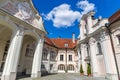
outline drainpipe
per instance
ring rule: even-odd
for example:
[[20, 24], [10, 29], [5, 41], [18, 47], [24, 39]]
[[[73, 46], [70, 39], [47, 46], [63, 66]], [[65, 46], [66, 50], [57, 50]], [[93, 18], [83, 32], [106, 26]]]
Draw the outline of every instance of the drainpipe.
[[110, 37], [110, 41], [112, 48], [114, 58], [116, 67], [118, 78], [118, 80], [120, 80], [119, 77], [119, 70], [116, 57], [115, 52], [115, 50], [112, 37], [111, 34], [112, 34], [110, 28], [109, 29], [109, 24], [107, 23], [106, 22], [105, 26], [108, 31], [109, 37]]

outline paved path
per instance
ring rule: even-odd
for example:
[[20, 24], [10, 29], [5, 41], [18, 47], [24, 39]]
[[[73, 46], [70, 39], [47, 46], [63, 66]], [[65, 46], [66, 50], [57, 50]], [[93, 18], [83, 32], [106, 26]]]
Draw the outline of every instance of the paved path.
[[103, 78], [96, 78], [98, 77], [95, 78], [83, 76], [81, 76], [78, 74], [70, 74], [64, 73], [66, 74], [55, 74], [42, 77], [41, 78], [33, 79], [28, 78], [20, 79], [18, 80], [106, 80]]

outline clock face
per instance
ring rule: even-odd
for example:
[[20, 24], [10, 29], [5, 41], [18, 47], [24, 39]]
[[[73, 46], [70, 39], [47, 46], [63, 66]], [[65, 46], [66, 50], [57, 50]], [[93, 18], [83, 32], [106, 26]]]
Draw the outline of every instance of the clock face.
[[23, 15], [22, 16], [21, 18], [25, 20], [26, 19], [30, 19], [31, 18], [33, 14], [31, 9], [28, 3], [26, 2], [22, 2], [18, 4], [18, 8], [19, 12]]

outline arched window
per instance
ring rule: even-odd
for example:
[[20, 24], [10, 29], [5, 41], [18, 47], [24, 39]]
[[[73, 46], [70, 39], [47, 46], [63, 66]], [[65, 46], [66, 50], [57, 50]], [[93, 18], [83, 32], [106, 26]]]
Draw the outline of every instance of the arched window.
[[48, 53], [47, 49], [44, 48], [43, 51], [42, 59], [45, 60], [47, 60]]
[[101, 45], [98, 41], [97, 45], [98, 49], [98, 54], [102, 54], [102, 50]]
[[58, 66], [58, 70], [65, 70], [65, 65], [61, 64]]
[[25, 56], [29, 57], [33, 57], [34, 55], [35, 47], [35, 43], [34, 42], [30, 44], [27, 44], [26, 49], [26, 51]]
[[67, 66], [67, 70], [74, 71], [74, 66], [71, 64]]
[[50, 60], [55, 60], [56, 58], [56, 53], [53, 51], [51, 51], [50, 54]]

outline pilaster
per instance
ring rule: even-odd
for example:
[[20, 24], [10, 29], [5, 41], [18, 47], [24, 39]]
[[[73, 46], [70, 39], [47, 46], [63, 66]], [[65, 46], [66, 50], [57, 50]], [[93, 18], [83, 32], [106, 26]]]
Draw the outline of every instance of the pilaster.
[[82, 64], [81, 59], [81, 55], [80, 50], [81, 52], [80, 47], [79, 45], [77, 50], [78, 56], [78, 72], [80, 72], [80, 65]]
[[91, 62], [92, 66], [93, 74], [94, 77], [98, 77], [98, 65], [96, 57], [96, 51], [97, 47], [96, 44], [96, 40], [93, 38], [91, 38], [89, 43], [90, 45], [90, 54], [91, 52], [90, 56], [91, 54], [90, 58], [91, 56]]
[[114, 58], [111, 44], [109, 35], [105, 32], [102, 32], [101, 34], [100, 41], [101, 39], [101, 44], [103, 52], [105, 64], [106, 70], [106, 78], [110, 79], [111, 80], [118, 80], [116, 67]]
[[50, 50], [48, 50], [48, 71], [50, 74]]
[[86, 58], [85, 51], [85, 44], [81, 44], [81, 53], [82, 63], [84, 74], [87, 75], [87, 63], [85, 61], [85, 56]]

